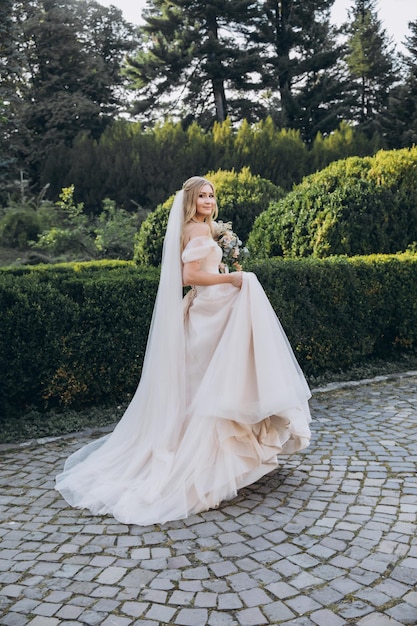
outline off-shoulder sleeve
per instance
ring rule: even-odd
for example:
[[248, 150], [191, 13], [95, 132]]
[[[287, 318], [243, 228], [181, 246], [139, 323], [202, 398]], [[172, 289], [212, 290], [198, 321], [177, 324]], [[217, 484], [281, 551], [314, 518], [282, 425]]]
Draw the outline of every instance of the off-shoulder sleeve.
[[182, 262], [185, 263], [189, 262], [203, 259], [207, 257], [213, 247], [217, 246], [216, 242], [212, 238], [208, 236], [198, 236], [191, 239], [185, 248], [182, 254]]

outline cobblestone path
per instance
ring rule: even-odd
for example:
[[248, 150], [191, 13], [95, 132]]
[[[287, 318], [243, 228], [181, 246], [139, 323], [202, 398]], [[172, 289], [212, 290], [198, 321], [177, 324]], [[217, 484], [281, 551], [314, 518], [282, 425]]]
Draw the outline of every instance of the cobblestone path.
[[315, 392], [311, 403], [313, 418], [313, 440], [309, 449], [291, 457], [282, 457], [280, 468], [239, 493], [238, 497], [214, 510], [160, 526], [141, 527], [121, 525], [109, 517], [95, 517], [86, 512], [69, 508], [54, 488], [54, 478], [68, 454], [100, 433], [86, 434], [16, 446], [0, 446], [0, 626], [73, 626], [77, 624], [96, 626], [176, 625], [191, 626], [251, 626], [269, 624], [288, 626], [388, 626], [417, 625], [417, 549], [416, 526], [417, 498], [417, 372], [412, 374]]

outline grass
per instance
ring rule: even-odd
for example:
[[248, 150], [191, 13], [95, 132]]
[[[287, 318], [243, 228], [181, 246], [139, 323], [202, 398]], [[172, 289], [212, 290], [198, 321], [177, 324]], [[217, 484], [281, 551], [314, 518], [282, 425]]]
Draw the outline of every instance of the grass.
[[308, 381], [311, 388], [321, 387], [330, 383], [351, 381], [369, 379], [379, 376], [388, 376], [403, 372], [412, 371], [417, 371], [417, 351], [411, 351], [403, 354], [398, 354], [390, 360], [386, 360], [374, 358], [345, 370], [341, 370], [336, 372], [324, 372], [321, 376], [309, 377]]
[[[70, 409], [53, 410], [43, 413], [35, 409], [31, 409], [17, 418], [9, 419], [0, 419], [0, 444], [6, 444], [19, 443], [34, 439], [49, 437], [54, 437], [115, 424], [122, 416], [127, 406], [114, 406], [92, 407], [77, 411]], [[325, 372], [322, 376], [307, 379], [312, 389], [321, 387], [329, 383], [372, 378], [376, 376], [387, 375], [387, 376], [402, 372], [417, 370], [417, 352], [404, 354], [390, 361], [375, 359], [364, 364], [353, 367], [348, 370], [336, 372]]]
[[55, 437], [84, 430], [104, 427], [116, 423], [122, 416], [126, 407], [119, 406], [90, 407], [79, 411], [69, 409], [51, 410], [47, 412], [41, 412], [35, 409], [31, 409], [20, 416], [8, 419], [0, 418], [0, 444], [19, 443], [34, 439], [49, 437]]
[[27, 250], [18, 250], [15, 248], [8, 248], [0, 245], [0, 267], [7, 267], [15, 264], [19, 264], [20, 260], [26, 256]]

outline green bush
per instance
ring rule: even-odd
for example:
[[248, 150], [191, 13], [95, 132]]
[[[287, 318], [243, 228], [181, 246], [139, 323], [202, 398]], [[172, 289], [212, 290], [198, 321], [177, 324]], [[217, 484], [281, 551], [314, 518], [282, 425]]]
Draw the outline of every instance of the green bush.
[[243, 168], [240, 172], [219, 170], [215, 172], [209, 172], [206, 177], [212, 181], [216, 189], [219, 211], [219, 219], [225, 222], [231, 221], [234, 230], [244, 242], [246, 242], [256, 217], [266, 209], [272, 201], [277, 201], [285, 196], [286, 192], [269, 181], [257, 175], [253, 175], [248, 168]]
[[263, 285], [287, 333], [298, 360], [306, 373], [316, 375], [326, 370], [337, 371], [364, 362], [371, 357], [390, 357], [397, 351], [413, 349], [417, 346], [417, 255], [409, 253], [398, 255], [378, 255], [351, 257], [334, 257], [327, 259], [273, 259], [249, 263], [248, 269], [254, 271]]
[[21, 208], [7, 209], [0, 221], [0, 245], [6, 247], [17, 248], [21, 250], [27, 248], [29, 241], [36, 239], [41, 230], [41, 226], [39, 217], [34, 209], [22, 207]]
[[79, 314], [76, 325], [66, 338], [62, 362], [44, 386], [43, 399], [48, 403], [79, 407], [87, 405], [119, 400], [134, 391], [139, 379], [155, 295], [156, 276], [144, 275], [140, 278], [133, 273], [122, 270], [98, 275], [87, 279], [72, 278], [62, 285], [79, 306]]
[[15, 248], [22, 250], [26, 249], [32, 240], [36, 239], [40, 232], [52, 223], [55, 210], [53, 203], [44, 198], [49, 186], [45, 186], [38, 195], [27, 197], [23, 195], [17, 200], [10, 199], [6, 207], [0, 210], [0, 246], [4, 247]]
[[32, 247], [44, 253], [49, 254], [56, 259], [60, 260], [64, 257], [69, 260], [87, 260], [93, 258], [94, 254], [94, 245], [92, 237], [92, 225], [89, 218], [83, 211], [84, 207], [83, 203], [74, 204], [74, 185], [62, 189], [59, 197], [59, 201], [54, 205], [55, 218], [55, 222], [52, 224], [40, 234], [37, 241], [32, 243]]
[[0, 415], [18, 413], [30, 406], [46, 409], [60, 404], [75, 408], [112, 401], [124, 400], [134, 391], [139, 378], [158, 280], [158, 272], [150, 270], [139, 272], [131, 262], [96, 262], [88, 264], [70, 264], [29, 268], [0, 272], [0, 305], [2, 312], [2, 331], [0, 335], [0, 386], [2, 393], [0, 404]]
[[27, 274], [18, 278], [12, 274], [2, 275], [0, 279], [0, 308], [2, 312], [2, 327], [0, 335], [0, 351], [1, 355], [0, 382], [1, 389], [0, 410], [3, 416], [15, 411], [19, 412], [31, 404], [41, 405], [45, 382], [51, 379], [55, 371], [60, 365], [64, 351], [68, 329], [76, 327], [78, 306], [51, 282], [45, 281], [43, 275], [39, 274]]
[[315, 138], [308, 155], [309, 165], [309, 172], [321, 170], [333, 162], [339, 160], [352, 156], [364, 156], [374, 154], [383, 147], [379, 137], [375, 136], [370, 139], [357, 129], [351, 126], [347, 122], [342, 121], [338, 129], [329, 134], [324, 136], [319, 132]]
[[312, 256], [321, 258], [333, 255], [364, 255], [376, 253], [388, 254], [403, 251], [413, 242], [417, 240], [417, 148], [394, 151], [381, 151], [373, 157], [353, 157], [333, 163], [322, 171], [307, 177], [283, 199], [274, 203], [256, 219], [248, 241], [248, 246], [255, 258], [265, 258], [278, 255], [287, 257]]
[[117, 207], [113, 201], [108, 199], [104, 199], [102, 212], [96, 220], [95, 233], [95, 246], [100, 258], [131, 260], [133, 255], [135, 236], [139, 226], [146, 216], [145, 211], [139, 210], [136, 214], [129, 213], [125, 210]]
[[[251, 174], [248, 168], [243, 168], [240, 172], [219, 170], [215, 172], [208, 172], [207, 177], [215, 185], [219, 211], [219, 219], [232, 222], [234, 230], [245, 243], [256, 216], [266, 209], [272, 200], [277, 200], [285, 195], [284, 191], [267, 180]], [[142, 224], [136, 239], [134, 258], [138, 264], [158, 266], [161, 261], [163, 241], [168, 220], [169, 212], [174, 196], [171, 196], [167, 201], [157, 207]]]
[[48, 211], [42, 205], [36, 212], [32, 211], [39, 219], [39, 226], [37, 235], [33, 234], [33, 240], [28, 242], [32, 250], [26, 254], [23, 262], [29, 264], [48, 262], [53, 263], [65, 261], [84, 261], [96, 258], [117, 259], [127, 260], [132, 259], [135, 235], [140, 224], [146, 216], [146, 212], [140, 209], [135, 213], [130, 213], [123, 209], [116, 207], [115, 202], [107, 198], [104, 199], [101, 213], [96, 218], [85, 213], [83, 203], [76, 204], [74, 200], [75, 186], [71, 185], [61, 190], [59, 201], [54, 204], [49, 203]]
[[239, 171], [244, 167], [288, 191], [306, 175], [328, 165], [332, 161], [354, 155], [374, 154], [381, 146], [343, 122], [336, 131], [323, 136], [319, 133], [311, 144], [304, 144], [299, 130], [280, 128], [269, 117], [253, 124], [244, 121], [236, 128], [228, 118], [223, 123], [216, 123], [208, 130], [194, 123], [188, 126], [181, 122], [164, 121], [151, 128], [140, 123], [119, 119], [108, 125], [99, 139], [81, 133], [71, 148], [60, 145], [52, 147], [42, 165], [41, 184], [50, 183], [48, 191], [51, 198], [57, 198], [62, 188], [74, 183], [76, 191], [76, 201], [84, 203], [88, 214], [99, 214], [104, 198], [110, 198], [119, 206], [132, 213], [138, 205], [152, 211], [180, 187], [189, 176], [218, 169]]
[[169, 214], [174, 199], [174, 195], [156, 208], [143, 222], [139, 231], [136, 235], [134, 249], [134, 260], [138, 265], [158, 267], [161, 263], [163, 243], [168, 222]]
[[[158, 281], [158, 270], [136, 268], [132, 262], [114, 261], [20, 268], [0, 272], [0, 306], [3, 314], [0, 338], [0, 419], [21, 414], [31, 407], [44, 410], [61, 405], [75, 409], [108, 403], [127, 403], [139, 380]], [[248, 268], [256, 273], [282, 323], [301, 366], [309, 376], [317, 376], [326, 371], [336, 372], [366, 362], [371, 357], [388, 358], [417, 347], [417, 254], [405, 253], [400, 255], [378, 255], [367, 257], [316, 259], [279, 259], [251, 262]]]
[[[249, 168], [252, 173], [260, 176], [289, 191], [295, 183], [299, 183], [304, 175], [312, 171], [310, 164], [310, 155], [299, 131], [294, 129], [287, 129], [276, 126], [272, 119], [269, 117], [252, 125], [250, 125], [245, 119], [234, 134], [230, 124], [231, 141], [229, 140], [227, 158], [220, 158], [217, 162], [222, 169], [240, 169], [245, 166]], [[226, 132], [227, 121], [217, 127], [213, 127], [213, 142], [221, 147], [229, 137]]]

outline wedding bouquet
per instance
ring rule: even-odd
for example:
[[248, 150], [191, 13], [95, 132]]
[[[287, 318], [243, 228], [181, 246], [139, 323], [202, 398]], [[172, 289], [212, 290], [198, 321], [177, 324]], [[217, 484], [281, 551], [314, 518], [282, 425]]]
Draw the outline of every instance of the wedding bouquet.
[[222, 251], [222, 261], [220, 265], [220, 269], [223, 273], [227, 273], [230, 271], [238, 271], [242, 270], [241, 263], [249, 254], [247, 247], [242, 247], [242, 242], [233, 231], [231, 222], [227, 222], [225, 223], [219, 220], [214, 225], [214, 231], [213, 236]]

